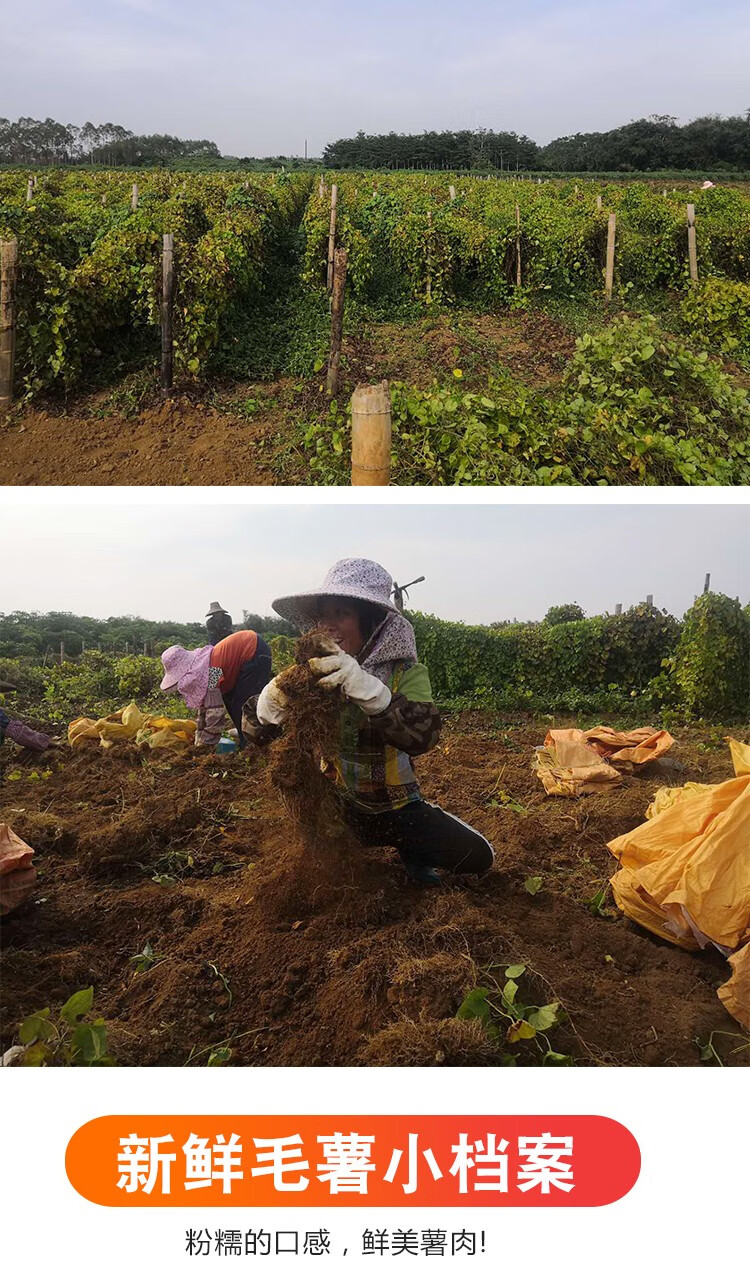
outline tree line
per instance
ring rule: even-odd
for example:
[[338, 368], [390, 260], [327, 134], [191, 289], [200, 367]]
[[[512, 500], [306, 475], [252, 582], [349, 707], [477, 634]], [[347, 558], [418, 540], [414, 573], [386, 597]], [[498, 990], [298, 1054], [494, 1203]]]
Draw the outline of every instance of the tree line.
[[678, 170], [742, 171], [750, 169], [750, 110], [743, 116], [704, 116], [681, 126], [673, 116], [651, 116], [605, 132], [580, 133], [557, 139], [544, 146], [516, 132], [495, 132], [491, 130], [428, 132], [417, 135], [391, 133], [371, 136], [361, 131], [354, 138], [342, 139], [327, 145], [323, 157], [326, 168], [418, 168], [569, 172], [573, 173]]
[[0, 117], [0, 164], [62, 166], [80, 164], [130, 166], [152, 166], [185, 159], [220, 159], [220, 151], [214, 142], [207, 140], [184, 140], [168, 135], [137, 135], [117, 124], [107, 123], [97, 125], [87, 122], [82, 127], [59, 123], [49, 117], [43, 121], [24, 116], [14, 122]]
[[[112, 617], [102, 620], [66, 612], [43, 613], [16, 611], [6, 614], [0, 612], [0, 658], [42, 657], [48, 652], [58, 653], [62, 641], [69, 656], [78, 656], [84, 649], [124, 653], [127, 644], [132, 652], [142, 652], [145, 644], [149, 652], [158, 651], [178, 643], [188, 647], [199, 647], [207, 642], [205, 620], [188, 623], [168, 621], [154, 621], [131, 615]], [[295, 631], [291, 624], [275, 615], [266, 616], [243, 610], [241, 622], [235, 623], [234, 630], [250, 629], [269, 635], [293, 635]]]
[[[337, 140], [325, 147], [322, 163], [329, 168], [548, 171], [561, 172], [750, 171], [750, 109], [742, 116], [707, 115], [680, 126], [674, 116], [653, 115], [605, 132], [580, 133], [555, 139], [544, 146], [517, 132], [486, 129], [399, 134], [365, 134]], [[312, 167], [316, 161], [282, 156], [259, 158], [222, 156], [216, 144], [209, 140], [185, 140], [169, 135], [137, 135], [117, 124], [85, 124], [80, 126], [24, 117], [14, 122], [0, 117], [0, 164], [30, 166], [61, 166], [81, 164], [141, 167], [159, 165], [213, 166]]]

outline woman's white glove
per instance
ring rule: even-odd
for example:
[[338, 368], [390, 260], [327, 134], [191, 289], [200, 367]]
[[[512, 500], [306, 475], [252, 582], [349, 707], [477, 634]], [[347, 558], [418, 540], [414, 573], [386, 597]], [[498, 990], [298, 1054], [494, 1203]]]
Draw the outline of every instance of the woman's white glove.
[[347, 699], [356, 704], [367, 715], [377, 715], [386, 709], [391, 700], [391, 691], [381, 680], [365, 671], [353, 657], [341, 651], [329, 656], [310, 659], [309, 666], [314, 675], [318, 676], [321, 686], [332, 689], [339, 686]]
[[283, 723], [288, 713], [288, 700], [278, 684], [278, 678], [274, 678], [264, 687], [258, 698], [256, 709], [257, 719], [261, 725], [279, 725]]

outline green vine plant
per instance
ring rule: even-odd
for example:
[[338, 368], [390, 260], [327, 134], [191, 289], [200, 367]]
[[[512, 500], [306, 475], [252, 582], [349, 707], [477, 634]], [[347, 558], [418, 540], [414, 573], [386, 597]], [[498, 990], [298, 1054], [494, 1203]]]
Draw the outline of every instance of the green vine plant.
[[59, 1066], [113, 1066], [116, 1060], [108, 1052], [107, 1027], [105, 1020], [96, 1016], [93, 1010], [94, 994], [93, 986], [73, 994], [61, 1008], [57, 1017], [53, 1018], [50, 1006], [46, 1007], [25, 1018], [18, 1030], [19, 1043], [24, 1050], [17, 1060], [19, 1066], [34, 1067]]
[[[476, 987], [469, 991], [458, 1009], [457, 1019], [478, 1020], [502, 1052], [501, 1061], [502, 1066], [516, 1066], [518, 1051], [522, 1052], [526, 1061], [551, 1066], [572, 1066], [574, 1062], [572, 1056], [554, 1050], [547, 1034], [568, 1018], [560, 1003], [555, 1001], [541, 1005], [525, 1005], [519, 997], [519, 982], [528, 970], [524, 964], [514, 964], [503, 967], [493, 964], [483, 974], [490, 984]], [[494, 973], [501, 970], [505, 973], [500, 979]]]

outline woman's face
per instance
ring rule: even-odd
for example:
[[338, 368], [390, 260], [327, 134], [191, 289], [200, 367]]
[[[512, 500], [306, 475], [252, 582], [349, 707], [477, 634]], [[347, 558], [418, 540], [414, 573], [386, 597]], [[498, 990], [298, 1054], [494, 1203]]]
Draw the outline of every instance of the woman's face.
[[343, 651], [353, 657], [357, 657], [364, 646], [364, 638], [361, 630], [358, 612], [353, 604], [343, 599], [326, 598], [319, 601], [319, 624], [339, 646]]

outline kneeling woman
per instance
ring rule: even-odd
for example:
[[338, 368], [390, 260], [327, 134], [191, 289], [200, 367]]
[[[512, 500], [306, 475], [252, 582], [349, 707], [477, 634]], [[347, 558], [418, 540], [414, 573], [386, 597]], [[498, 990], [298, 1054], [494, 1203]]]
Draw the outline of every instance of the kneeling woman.
[[216, 745], [222, 734], [227, 711], [237, 729], [240, 747], [245, 744], [242, 732], [242, 713], [245, 703], [264, 688], [271, 678], [271, 650], [265, 641], [253, 631], [241, 630], [226, 637], [213, 646], [208, 645], [196, 650], [188, 650], [178, 645], [169, 647], [162, 655], [165, 674], [160, 686], [163, 692], [178, 692], [190, 709], [198, 712], [195, 745]]
[[[441, 719], [433, 702], [427, 668], [418, 663], [414, 630], [391, 601], [392, 579], [382, 567], [368, 559], [340, 560], [329, 572], [320, 589], [274, 601], [274, 610], [302, 631], [317, 625], [329, 634], [337, 648], [331, 655], [311, 660], [310, 667], [325, 688], [340, 688], [346, 701], [342, 708], [339, 753], [328, 760], [324, 769], [342, 798], [346, 821], [364, 845], [396, 847], [411, 878], [428, 886], [441, 883], [435, 867], [454, 873], [484, 874], [495, 857], [489, 842], [463, 822], [422, 798], [410, 758], [432, 750], [439, 738]], [[245, 736], [263, 745], [279, 734], [287, 712], [286, 698], [275, 679], [244, 708], [243, 725]]]

